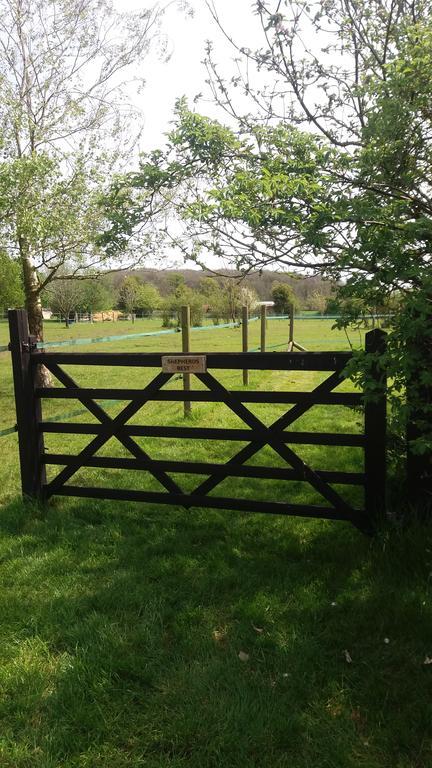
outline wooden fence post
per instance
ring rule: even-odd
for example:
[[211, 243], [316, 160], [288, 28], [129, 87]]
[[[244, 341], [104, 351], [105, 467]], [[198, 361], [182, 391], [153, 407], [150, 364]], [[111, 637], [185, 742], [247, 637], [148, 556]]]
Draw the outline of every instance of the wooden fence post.
[[267, 307], [265, 304], [261, 304], [260, 308], [261, 320], [261, 335], [260, 348], [261, 352], [265, 352], [266, 348], [266, 329], [267, 311]]
[[42, 433], [39, 432], [38, 425], [41, 420], [41, 409], [40, 400], [34, 395], [34, 374], [36, 367], [31, 365], [30, 354], [34, 338], [29, 336], [28, 319], [26, 310], [9, 310], [8, 314], [10, 335], [10, 345], [13, 374], [20, 461], [22, 491], [24, 498], [40, 498], [46, 481], [45, 468], [41, 461], [41, 456], [44, 450]]
[[[386, 372], [377, 360], [371, 365], [370, 374], [376, 384], [376, 394], [373, 400], [365, 402], [365, 451], [364, 455], [365, 483], [365, 511], [373, 527], [379, 517], [384, 517], [386, 509], [386, 389], [387, 379]], [[380, 329], [375, 328], [367, 333], [365, 339], [366, 352], [381, 355], [386, 351], [386, 333]]]
[[[183, 353], [190, 353], [190, 307], [186, 305], [181, 307], [182, 340], [182, 349]], [[183, 385], [184, 391], [190, 391], [191, 387], [191, 375], [186, 372], [183, 376]], [[184, 401], [184, 416], [186, 417], [191, 414], [191, 401]]]
[[293, 352], [294, 336], [294, 306], [292, 302], [289, 311], [289, 331], [288, 348], [288, 352]]
[[[242, 352], [248, 352], [248, 307], [243, 305], [242, 310]], [[247, 369], [243, 369], [243, 385], [249, 385], [249, 372]]]

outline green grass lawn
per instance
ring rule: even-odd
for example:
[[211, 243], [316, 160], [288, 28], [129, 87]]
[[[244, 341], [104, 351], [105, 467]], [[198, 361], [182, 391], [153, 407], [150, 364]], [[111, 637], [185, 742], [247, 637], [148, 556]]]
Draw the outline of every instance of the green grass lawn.
[[[20, 501], [16, 435], [0, 439], [0, 496], [3, 505], [0, 516], [0, 768], [235, 768], [429, 768], [432, 764], [432, 664], [432, 617], [431, 602], [432, 546], [429, 527], [418, 525], [405, 532], [387, 529], [371, 540], [344, 523], [115, 502], [57, 498], [42, 509]], [[137, 440], [154, 457], [225, 461], [240, 445], [213, 441]], [[301, 484], [234, 479], [224, 481], [214, 493], [252, 498], [317, 502], [316, 494]], [[362, 431], [362, 416], [356, 409], [315, 407], [292, 427], [314, 431]], [[156, 372], [139, 369], [89, 369], [71, 365], [66, 369], [83, 385], [140, 387]], [[157, 320], [134, 323], [79, 325], [67, 330], [56, 324], [46, 324], [47, 341], [157, 329]], [[331, 329], [332, 321], [304, 321], [297, 322], [296, 339], [309, 349], [348, 349], [347, 336]], [[315, 468], [362, 470], [359, 449], [295, 447]], [[160, 489], [145, 473], [82, 469], [71, 482], [139, 488]], [[251, 389], [309, 389], [323, 379], [323, 374], [251, 372]], [[93, 351], [180, 351], [180, 334], [81, 347]], [[193, 351], [240, 350], [241, 330], [212, 330], [192, 334]], [[240, 426], [239, 420], [222, 405], [194, 404], [190, 424], [212, 426]], [[137, 423], [183, 425], [182, 404], [151, 403], [136, 418]], [[0, 354], [0, 429], [14, 422], [9, 354]], [[48, 450], [74, 454], [90, 438], [50, 434], [45, 437]], [[269, 320], [268, 344], [281, 344], [287, 337], [287, 323]], [[81, 407], [75, 401], [55, 401], [43, 406], [49, 418]], [[247, 406], [267, 423], [278, 417], [285, 406]], [[241, 389], [241, 371], [217, 373], [226, 386]], [[283, 466], [268, 448], [252, 461]], [[250, 347], [259, 345], [259, 323], [250, 324]], [[363, 504], [358, 489], [340, 489], [354, 504]], [[106, 455], [126, 455], [114, 441], [101, 451]], [[176, 476], [186, 490], [201, 478]], [[0, 344], [7, 343], [7, 327], [0, 324]], [[77, 415], [77, 421], [94, 421], [90, 415]], [[351, 341], [357, 347], [361, 340], [353, 334]], [[112, 416], [123, 406], [109, 408]]]

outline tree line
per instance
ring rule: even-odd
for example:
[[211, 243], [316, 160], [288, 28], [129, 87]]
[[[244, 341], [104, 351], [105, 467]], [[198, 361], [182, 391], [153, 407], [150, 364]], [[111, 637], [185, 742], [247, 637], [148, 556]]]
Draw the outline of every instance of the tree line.
[[[250, 311], [255, 311], [260, 300], [273, 300], [276, 314], [288, 314], [291, 307], [299, 311], [313, 311], [321, 315], [339, 315], [341, 320], [355, 317], [362, 324], [369, 315], [393, 315], [399, 311], [401, 299], [399, 295], [379, 304], [368, 304], [359, 298], [341, 300], [337, 293], [338, 287], [318, 279], [302, 279], [295, 275], [268, 271], [260, 276], [252, 274], [241, 280], [232, 272], [217, 276], [204, 275], [200, 270], [172, 270], [167, 272], [147, 269], [125, 273], [103, 274], [94, 278], [74, 278], [58, 276], [41, 294], [42, 306], [65, 319], [66, 326], [75, 315], [85, 315], [91, 320], [94, 313], [117, 309], [133, 319], [137, 316], [150, 318], [156, 311], [161, 315], [164, 328], [180, 322], [181, 305], [189, 304], [193, 324], [199, 325], [206, 315], [210, 315], [214, 323], [236, 321], [241, 317], [241, 306], [247, 306]], [[13, 306], [24, 306], [25, 299], [19, 265], [4, 252], [0, 254], [0, 310]]]
[[[254, 289], [228, 278], [202, 278], [196, 287], [190, 287], [181, 273], [172, 273], [168, 279], [168, 291], [162, 296], [155, 285], [132, 274], [123, 277], [120, 282], [115, 283], [111, 275], [94, 279], [58, 279], [43, 293], [44, 306], [64, 320], [67, 327], [76, 316], [85, 314], [87, 320], [92, 320], [95, 313], [118, 309], [133, 322], [137, 316], [151, 318], [156, 311], [161, 317], [163, 327], [179, 326], [181, 322], [181, 306], [189, 305], [191, 313], [191, 321], [193, 325], [201, 325], [206, 317], [210, 317], [215, 325], [221, 322], [235, 322], [240, 319], [243, 306], [247, 306], [250, 313], [258, 310], [259, 298]], [[291, 307], [299, 307], [296, 295], [288, 284], [274, 281], [270, 294], [276, 312], [288, 314]], [[22, 287], [17, 287], [18, 304], [23, 297]]]

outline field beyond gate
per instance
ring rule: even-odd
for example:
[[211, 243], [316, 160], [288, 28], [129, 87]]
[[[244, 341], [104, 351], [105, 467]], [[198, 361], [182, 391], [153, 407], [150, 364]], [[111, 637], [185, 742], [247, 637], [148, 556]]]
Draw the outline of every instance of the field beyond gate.
[[[77, 496], [182, 505], [186, 508], [197, 506], [346, 520], [365, 531], [372, 530], [376, 514], [382, 512], [385, 501], [385, 393], [377, 402], [366, 404], [363, 434], [295, 430], [298, 420], [314, 406], [361, 406], [362, 400], [360, 393], [334, 392], [344, 379], [343, 372], [352, 355], [343, 352], [269, 353], [210, 353], [202, 356], [204, 369], [194, 374], [202, 388], [192, 391], [164, 388], [173, 378], [173, 373], [161, 370], [163, 358], [160, 354], [100, 353], [61, 353], [38, 351], [29, 339], [25, 311], [13, 311], [10, 316], [12, 350], [23, 491], [25, 495], [46, 498], [56, 495]], [[170, 401], [210, 402], [223, 404], [240, 422], [241, 428], [134, 424], [128, 422], [150, 403], [164, 403]], [[234, 370], [330, 372], [312, 391], [268, 391], [228, 389], [209, 371]], [[244, 499], [238, 496], [208, 495], [229, 477], [308, 483], [327, 504], [298, 504], [287, 501]], [[82, 367], [102, 366], [105, 371], [120, 368], [155, 369], [149, 382], [139, 389], [105, 387], [93, 388], [80, 385], [64, 369], [65, 364]], [[97, 487], [87, 483], [71, 485], [67, 482], [83, 467], [145, 471], [166, 490]], [[364, 449], [364, 472], [350, 472], [314, 467], [294, 450], [291, 445], [356, 447]], [[183, 440], [232, 442], [244, 444], [225, 463], [184, 461]], [[44, 420], [40, 403], [46, 399], [77, 400], [89, 411], [95, 421], [76, 423]], [[96, 435], [76, 454], [45, 451], [43, 436], [47, 434]], [[137, 442], [136, 438], [166, 438], [176, 441], [178, 457], [174, 460], [156, 459]], [[293, 405], [269, 423], [264, 423], [246, 404]], [[364, 486], [364, 508], [355, 507], [334, 485]], [[44, 364], [63, 387], [35, 388], [37, 366]], [[272, 467], [247, 463], [266, 447], [270, 447], [284, 464]], [[114, 437], [130, 455], [125, 457], [96, 455]], [[192, 490], [185, 491], [171, 475], [206, 475]], [[384, 334], [377, 329], [366, 335], [366, 349], [378, 353], [384, 342]], [[96, 401], [128, 401], [127, 405], [113, 418]], [[52, 479], [46, 480], [46, 465], [59, 465], [63, 467]]]

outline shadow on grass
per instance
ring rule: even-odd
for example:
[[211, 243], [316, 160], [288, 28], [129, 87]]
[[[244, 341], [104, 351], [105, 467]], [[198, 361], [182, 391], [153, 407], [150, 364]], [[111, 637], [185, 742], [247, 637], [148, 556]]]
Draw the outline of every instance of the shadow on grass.
[[371, 542], [346, 524], [202, 511], [185, 511], [137, 505], [62, 500], [43, 510], [14, 503], [3, 509], [0, 518], [1, 544], [1, 633], [0, 766], [7, 768], [66, 766], [123, 768], [127, 766], [170, 767], [279, 766], [294, 768], [406, 767], [431, 765], [431, 667], [423, 662], [432, 655], [429, 530], [425, 527], [399, 534], [385, 533]]

